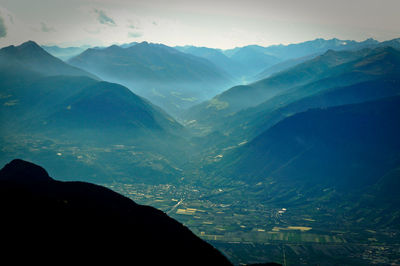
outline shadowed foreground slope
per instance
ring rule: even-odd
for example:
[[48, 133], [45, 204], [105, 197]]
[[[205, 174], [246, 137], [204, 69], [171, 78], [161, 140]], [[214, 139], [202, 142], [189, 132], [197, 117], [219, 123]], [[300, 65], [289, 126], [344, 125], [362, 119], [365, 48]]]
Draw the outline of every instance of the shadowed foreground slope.
[[72, 262], [88, 262], [92, 264], [102, 262], [137, 264], [188, 265], [230, 265], [228, 260], [210, 245], [198, 238], [188, 229], [162, 212], [152, 207], [139, 205], [129, 199], [103, 187], [88, 183], [80, 182], [62, 182], [52, 179], [42, 167], [20, 160], [13, 160], [0, 171], [0, 202], [2, 241], [7, 247], [1, 254], [17, 255], [12, 259], [21, 260], [58, 263], [67, 261]]

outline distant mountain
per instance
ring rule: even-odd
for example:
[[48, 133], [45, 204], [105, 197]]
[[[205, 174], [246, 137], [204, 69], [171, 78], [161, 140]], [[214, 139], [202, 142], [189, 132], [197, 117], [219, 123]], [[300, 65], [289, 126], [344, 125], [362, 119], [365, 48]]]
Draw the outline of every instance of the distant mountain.
[[[201, 104], [193, 107], [185, 114], [185, 118], [191, 119], [195, 119], [198, 121], [207, 120], [211, 117], [217, 117], [231, 114], [240, 110], [255, 106], [267, 100], [292, 88], [303, 85], [318, 80], [333, 74], [332, 68], [357, 59], [362, 58], [372, 51], [367, 49], [354, 52], [348, 51], [344, 51], [336, 52], [331, 50], [322, 55], [281, 72], [268, 78], [246, 85], [236, 86], [216, 96], [212, 99]], [[346, 67], [343, 72], [349, 71]]]
[[270, 99], [259, 105], [239, 112], [224, 120], [224, 125], [229, 131], [234, 130], [233, 135], [239, 135], [248, 139], [255, 136], [273, 125], [282, 119], [295, 113], [305, 111], [310, 108], [325, 107], [361, 102], [396, 95], [400, 93], [399, 79], [400, 69], [400, 51], [389, 47], [384, 47], [371, 50], [371, 53], [366, 56], [359, 59], [333, 68], [331, 76], [297, 87], [291, 89]]
[[94, 73], [111, 78], [113, 77], [121, 79], [130, 79], [139, 83], [150, 79], [158, 82], [179, 81], [187, 82], [193, 80], [200, 82], [207, 80], [222, 80], [226, 77], [213, 66], [208, 61], [182, 53], [165, 45], [143, 42], [128, 48], [124, 48], [114, 45], [104, 49], [89, 49], [78, 56], [68, 61], [72, 64], [87, 69], [92, 69]]
[[296, 44], [270, 46], [266, 47], [266, 51], [282, 59], [283, 61], [267, 68], [262, 71], [255, 76], [254, 76], [253, 80], [258, 80], [266, 78], [271, 75], [283, 70], [287, 69], [295, 65], [322, 54], [329, 50], [341, 51], [342, 50], [348, 50], [353, 51], [361, 49], [369, 48], [371, 49], [381, 47], [392, 47], [396, 49], [400, 49], [400, 39], [395, 39], [383, 42], [379, 42], [373, 39], [368, 39], [364, 41], [360, 42], [349, 40], [340, 40], [335, 38], [330, 40], [318, 39]]
[[382, 78], [374, 80], [361, 82], [347, 86], [343, 86], [333, 87], [302, 98], [297, 100], [291, 101], [286, 104], [274, 105], [272, 100], [253, 108], [245, 110], [231, 117], [226, 123], [226, 127], [233, 130], [233, 135], [247, 139], [251, 139], [283, 119], [299, 112], [303, 112], [311, 108], [323, 108], [347, 104], [360, 103], [391, 96], [400, 95], [400, 80], [398, 75], [393, 75], [383, 76]]
[[116, 125], [134, 128], [137, 130], [141, 128], [165, 130], [180, 128], [179, 124], [161, 110], [121, 85], [99, 81], [91, 78], [92, 75], [78, 68], [73, 67], [50, 55], [35, 43], [30, 41], [17, 47], [10, 46], [0, 50], [0, 66], [2, 70], [0, 76], [0, 84], [4, 84], [1, 89], [2, 113], [16, 119], [7, 119], [11, 124], [23, 120], [25, 126], [36, 123], [50, 127], [51, 123], [57, 123], [61, 126], [71, 128], [71, 125], [91, 127], [95, 125], [108, 127]]
[[[237, 86], [217, 96], [219, 101], [226, 101], [230, 102], [229, 109], [233, 111], [239, 110], [247, 107], [254, 106], [266, 100], [291, 88], [306, 84], [316, 80], [320, 80], [336, 73], [333, 72], [333, 68], [364, 57], [371, 51], [369, 50], [363, 50], [355, 52], [347, 51], [336, 52], [331, 50], [322, 55], [298, 65], [285, 71], [279, 73], [269, 78], [258, 81], [247, 86]], [[241, 94], [245, 94], [241, 101], [234, 103], [239, 95], [241, 96]], [[339, 71], [347, 72], [349, 68], [339, 69], [337, 70]]]
[[400, 142], [398, 136], [400, 132], [400, 97], [396, 96], [375, 101], [320, 109], [311, 109], [305, 112], [296, 114], [283, 120], [261, 134], [253, 140], [235, 151], [224, 159], [223, 175], [253, 183], [261, 182], [264, 178], [270, 177], [282, 184], [305, 187], [307, 186], [334, 187], [341, 190], [359, 189], [376, 184], [386, 174], [400, 166]]
[[182, 52], [198, 56], [198, 57], [209, 58], [210, 61], [214, 60], [218, 57], [224, 60], [229, 57], [227, 57], [223, 54], [223, 50], [215, 48], [202, 47], [187, 45], [185, 46], [178, 46], [172, 47]]
[[318, 56], [318, 54], [313, 54], [302, 57], [291, 59], [286, 60], [268, 67], [261, 72], [254, 76], [254, 81], [256, 81], [270, 77], [272, 75], [277, 73], [288, 69], [302, 63], [312, 59]]
[[241, 65], [240, 66], [244, 68], [243, 71], [243, 75], [251, 77], [260, 72], [261, 70], [273, 65], [281, 61], [282, 60], [278, 57], [265, 51], [265, 48], [257, 45], [249, 45], [239, 49], [228, 57], [235, 62]]
[[[4, 162], [16, 157], [33, 158], [53, 171], [60, 177], [68, 179], [70, 173], [66, 172], [65, 162], [73, 166], [71, 172], [75, 174], [82, 173], [91, 180], [108, 180], [113, 172], [113, 177], [122, 176], [154, 182], [153, 178], [162, 178], [156, 182], [174, 181], [179, 170], [175, 165], [175, 160], [184, 154], [181, 147], [185, 133], [183, 127], [161, 109], [121, 85], [96, 80], [86, 76], [70, 76], [61, 71], [66, 75], [49, 76], [36, 72], [35, 69], [44, 69], [48, 65], [34, 58], [32, 62], [25, 58], [26, 64], [35, 68], [19, 67], [15, 64], [7, 68], [4, 61], [0, 73], [0, 120], [2, 125], [0, 137], [1, 146], [8, 147], [1, 153], [0, 162]], [[68, 69], [68, 65], [48, 54], [40, 48], [46, 55], [60, 63]], [[18, 61], [9, 56], [11, 62]], [[164, 159], [168, 154], [168, 160]]]
[[119, 46], [123, 48], [128, 48], [133, 46], [139, 43], [137, 42], [130, 42], [132, 43], [127, 43], [120, 45]]
[[[365, 49], [354, 51], [329, 51], [322, 55], [265, 79], [246, 86], [236, 86], [207, 102], [192, 108], [187, 112], [185, 117], [189, 120], [195, 119], [199, 124], [212, 124], [215, 128], [232, 134], [231, 130], [244, 131], [253, 130], [254, 126], [262, 121], [276, 122], [271, 116], [272, 112], [276, 114], [293, 114], [294, 110], [288, 113], [280, 111], [286, 106], [303, 98], [330, 89], [343, 87], [370, 80], [381, 79], [395, 77], [400, 73], [400, 62], [399, 51], [390, 47], [383, 47], [374, 49]], [[381, 95], [386, 96], [383, 90]], [[351, 103], [343, 101], [342, 104]], [[299, 109], [303, 111], [307, 109]]]
[[231, 78], [223, 71], [207, 60], [181, 52], [173, 48], [160, 44], [155, 44], [143, 42], [127, 48], [124, 48], [114, 45], [104, 49], [89, 49], [68, 61], [72, 64], [92, 72], [106, 80], [123, 84], [131, 89], [136, 93], [149, 99], [153, 102], [171, 112], [176, 112], [181, 109], [190, 106], [199, 101], [223, 91], [227, 86], [231, 85]]
[[244, 67], [246, 71], [242, 70], [242, 74], [245, 74], [247, 82], [252, 82], [261, 79], [266, 78], [271, 74], [279, 72], [313, 57], [315, 57], [324, 53], [329, 50], [352, 50], [375, 47], [379, 42], [372, 39], [368, 39], [362, 42], [358, 42], [349, 40], [340, 40], [335, 38], [333, 39], [327, 40], [321, 38], [310, 41], [286, 45], [273, 45], [265, 47], [257, 45], [250, 45], [222, 51], [227, 57], [240, 64], [239, 66]]
[[11, 68], [16, 70], [21, 69], [32, 71], [45, 76], [58, 75], [81, 76], [87, 76], [95, 79], [99, 79], [92, 74], [76, 67], [71, 66], [65, 63], [61, 60], [51, 55], [33, 41], [29, 41], [17, 46], [10, 46], [0, 49], [0, 68], [5, 71], [9, 70]]
[[203, 58], [208, 60], [221, 69], [222, 69], [232, 76], [232, 77], [240, 82], [240, 78], [242, 77], [244, 72], [243, 70], [244, 66], [240, 63], [233, 60], [225, 55], [222, 50], [204, 47], [188, 46], [178, 46], [174, 48], [182, 52]]
[[174, 47], [183, 52], [207, 59], [234, 77], [235, 77], [238, 82], [246, 83], [248, 79], [262, 70], [280, 61], [281, 60], [269, 54], [264, 52], [264, 47], [254, 45], [251, 45], [229, 50], [214, 49], [205, 47], [188, 46]]
[[342, 40], [335, 38], [327, 40], [321, 38], [317, 38], [317, 39], [300, 43], [291, 44], [287, 45], [273, 45], [265, 48], [265, 52], [275, 56], [284, 60], [299, 58], [313, 54], [320, 54], [324, 53], [329, 50], [334, 50], [338, 51], [343, 50], [356, 50], [366, 48], [374, 48], [379, 42], [373, 39], [367, 39], [364, 41], [359, 42], [352, 40]]
[[125, 197], [103, 187], [88, 183], [80, 182], [62, 182], [52, 179], [44, 169], [34, 164], [20, 160], [13, 160], [0, 170], [0, 209], [3, 215], [0, 223], [2, 230], [2, 240], [8, 244], [3, 247], [4, 258], [8, 257], [14, 261], [28, 261], [32, 264], [36, 261], [42, 263], [60, 261], [74, 263], [78, 262], [94, 264], [103, 263], [124, 264], [128, 261], [135, 264], [212, 265], [231, 265], [229, 261], [213, 247], [194, 235], [190, 230], [164, 213], [152, 207], [140, 205]]
[[382, 42], [376, 45], [379, 47], [391, 47], [396, 49], [400, 49], [400, 38], [395, 38], [397, 39], [394, 39]]
[[269, 77], [271, 75], [287, 69], [301, 63], [323, 54], [329, 50], [341, 51], [344, 50], [357, 50], [365, 48], [372, 48], [388, 46], [399, 47], [397, 39], [383, 42], [379, 42], [373, 39], [369, 39], [359, 42], [351, 40], [340, 40], [335, 38], [327, 40], [320, 38], [314, 40], [298, 43], [286, 45], [273, 45], [265, 47], [257, 45], [251, 45], [224, 50], [204, 47], [188, 46], [179, 46], [175, 48], [183, 52], [206, 58], [235, 77], [241, 84], [245, 84]]
[[66, 61], [71, 58], [81, 53], [87, 49], [91, 47], [87, 45], [78, 47], [66, 47], [52, 46], [48, 46], [42, 45], [41, 47], [46, 51], [52, 55], [64, 61]]
[[27, 130], [42, 131], [60, 131], [60, 133], [66, 133], [73, 129], [83, 130], [87, 129], [94, 130], [100, 129], [107, 130], [132, 130], [136, 133], [146, 130], [171, 132], [182, 127], [165, 113], [147, 101], [133, 93], [127, 88], [117, 84], [93, 80], [89, 78], [79, 77], [54, 76], [39, 79], [25, 87], [13, 88], [4, 88], [1, 93], [10, 96], [2, 100], [1, 111], [7, 117], [16, 119], [4, 121], [3, 125], [10, 123], [12, 125], [18, 124], [14, 128], [23, 128]]

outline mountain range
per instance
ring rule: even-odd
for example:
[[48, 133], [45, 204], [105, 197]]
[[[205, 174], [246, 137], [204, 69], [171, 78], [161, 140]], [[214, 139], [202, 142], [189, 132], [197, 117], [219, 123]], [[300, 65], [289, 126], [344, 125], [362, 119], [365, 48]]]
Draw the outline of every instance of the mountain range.
[[265, 78], [284, 69], [313, 58], [324, 53], [329, 50], [356, 50], [364, 48], [372, 48], [382, 44], [383, 46], [395, 44], [381, 43], [371, 38], [361, 42], [349, 40], [340, 40], [335, 38], [328, 40], [319, 38], [314, 40], [294, 44], [284, 45], [273, 45], [265, 47], [257, 45], [251, 45], [224, 50], [204, 47], [186, 46], [174, 47], [181, 51], [205, 58], [212, 62], [243, 82], [251, 82]]
[[[40, 125], [46, 125], [39, 130], [43, 130], [54, 122], [67, 129], [76, 126], [90, 127], [106, 122], [108, 127], [113, 126], [131, 127], [135, 129], [170, 130], [181, 127], [178, 123], [161, 110], [144, 99], [136, 95], [126, 88], [120, 85], [94, 79], [90, 75], [86, 76], [87, 72], [71, 66], [51, 56], [33, 42], [29, 42], [17, 47], [8, 47], [0, 50], [0, 54], [5, 58], [18, 58], [14, 61], [5, 59], [0, 61], [0, 67], [5, 68], [11, 66], [11, 71], [3, 71], [1, 82], [6, 83], [10, 79], [8, 74], [21, 64], [28, 70], [22, 68], [16, 73], [10, 74], [23, 76], [25, 84], [16, 84], [12, 86], [2, 87], [3, 102], [2, 107], [2, 114], [16, 118], [6, 122], [16, 123], [16, 119], [23, 119], [19, 123], [25, 126], [36, 123]], [[44, 77], [41, 73], [31, 73], [39, 70], [44, 72], [51, 68]], [[31, 75], [30, 80], [25, 77]]]
[[84, 47], [72, 47], [62, 48], [55, 46], [42, 46], [45, 50], [77, 67], [84, 69], [106, 80], [123, 84], [136, 93], [147, 98], [175, 116], [181, 113], [182, 109], [188, 108], [221, 92], [235, 84], [243, 84], [267, 77], [276, 72], [305, 61], [321, 54], [330, 49], [339, 50], [351, 50], [377, 46], [382, 44], [372, 39], [361, 42], [349, 41], [334, 39], [329, 40], [317, 39], [312, 41], [288, 45], [275, 45], [266, 47], [251, 45], [227, 50], [215, 49], [205, 47], [185, 46], [168, 47], [164, 45], [144, 42], [91, 48], [83, 51]]
[[[145, 150], [147, 160], [151, 157], [160, 161], [155, 168], [149, 167], [149, 172], [143, 176], [143, 170], [137, 175], [142, 178], [154, 175], [159, 178], [174, 170], [161, 154], [168, 150], [169, 157], [175, 149], [171, 149], [168, 140], [175, 139], [175, 143], [180, 143], [177, 136], [183, 134], [183, 127], [164, 111], [122, 85], [93, 79], [91, 74], [53, 57], [32, 41], [17, 47], [7, 47], [0, 50], [0, 54], [4, 58], [16, 58], [12, 60], [0, 60], [0, 84], [1, 91], [0, 116], [2, 123], [1, 139], [4, 146], [17, 146], [26, 141], [45, 148], [36, 149], [34, 154], [26, 150], [32, 149], [25, 147], [17, 152], [3, 151], [1, 161], [4, 162], [16, 156], [23, 156], [27, 158], [36, 158], [62, 177], [66, 177], [69, 173], [63, 169], [65, 163], [57, 157], [49, 156], [49, 152], [58, 153], [55, 149], [70, 150], [69, 156], [64, 154], [77, 171], [84, 171], [86, 177], [95, 176], [105, 178], [109, 177], [110, 166], [103, 164], [86, 164], [85, 157], [90, 161], [94, 154], [99, 159], [110, 161], [107, 151], [112, 145], [135, 146], [137, 156], [128, 161], [121, 160], [111, 166], [129, 168], [133, 171], [143, 167], [141, 148]], [[82, 148], [82, 142], [88, 147], [76, 154], [76, 147]], [[47, 75], [43, 74], [46, 69], [51, 69]], [[172, 170], [156, 170], [166, 167]], [[127, 155], [119, 154], [115, 159]], [[50, 143], [53, 148], [49, 148]]]
[[84, 69], [101, 77], [106, 80], [123, 84], [128, 87], [134, 92], [147, 98], [171, 113], [176, 114], [180, 109], [189, 107], [196, 103], [220, 92], [225, 88], [232, 84], [231, 77], [222, 70], [207, 60], [192, 55], [186, 54], [165, 45], [144, 42], [125, 48], [115, 45], [102, 49], [89, 49], [77, 56], [72, 58], [68, 61], [71, 65]]
[[[275, 115], [282, 117], [283, 111], [286, 106], [304, 98], [328, 90], [332, 91], [340, 88], [378, 79], [392, 79], [396, 80], [399, 72], [399, 51], [391, 47], [379, 47], [379, 48], [350, 51], [335, 51], [331, 50], [322, 55], [278, 73], [270, 77], [248, 85], [237, 86], [228, 90], [208, 101], [193, 107], [184, 114], [184, 118], [188, 121], [195, 121], [194, 126], [206, 128], [211, 127], [224, 132], [243, 131], [255, 130], [259, 133], [256, 128], [265, 128], [262, 123], [272, 124], [277, 122]], [[297, 111], [303, 111], [307, 109], [307, 105], [303, 105], [303, 109], [291, 110], [285, 114], [289, 115]], [[385, 95], [385, 91], [381, 90], [382, 94]], [[342, 104], [346, 103], [345, 99]]]

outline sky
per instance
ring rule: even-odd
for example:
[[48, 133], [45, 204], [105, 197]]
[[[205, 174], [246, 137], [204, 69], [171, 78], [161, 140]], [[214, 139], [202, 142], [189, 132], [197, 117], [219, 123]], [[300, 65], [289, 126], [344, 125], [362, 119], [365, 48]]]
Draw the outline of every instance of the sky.
[[400, 37], [400, 0], [230, 0], [185, 0], [24, 0], [0, 0], [0, 47], [19, 44], [30, 39], [44, 45], [58, 45], [63, 47], [84, 45], [99, 46], [145, 41], [173, 46], [178, 45], [191, 45], [227, 49], [252, 44], [265, 45], [297, 43], [318, 38], [330, 39], [335, 38], [360, 41], [370, 38], [382, 41]]

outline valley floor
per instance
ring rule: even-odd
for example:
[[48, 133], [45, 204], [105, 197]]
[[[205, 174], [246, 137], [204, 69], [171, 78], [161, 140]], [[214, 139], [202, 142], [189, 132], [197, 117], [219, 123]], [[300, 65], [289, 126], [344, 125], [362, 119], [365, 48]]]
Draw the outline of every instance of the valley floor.
[[336, 265], [359, 265], [374, 264], [387, 265], [400, 263], [398, 255], [400, 251], [399, 232], [392, 229], [376, 230], [359, 226], [350, 218], [335, 218], [334, 215], [340, 215], [336, 210], [323, 207], [316, 207], [311, 204], [290, 207], [272, 203], [262, 204], [251, 200], [245, 201], [239, 201], [241, 191], [247, 191], [242, 186], [218, 187], [210, 189], [200, 186], [184, 184], [180, 186], [169, 184], [155, 186], [142, 184], [109, 183], [104, 185], [128, 197], [140, 204], [151, 205], [165, 212], [191, 229], [196, 235], [209, 242], [221, 251], [235, 264], [257, 263], [274, 261], [284, 265], [313, 264]]

